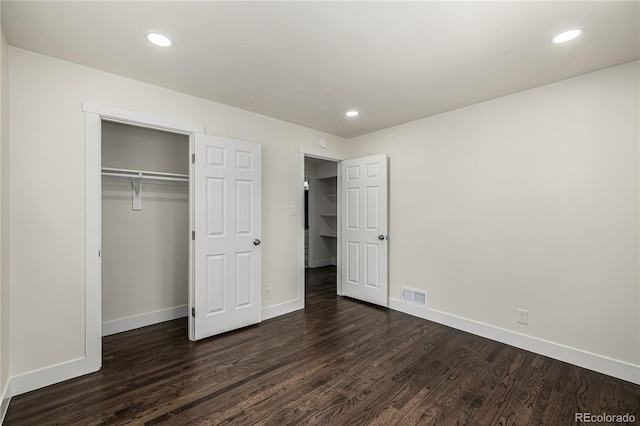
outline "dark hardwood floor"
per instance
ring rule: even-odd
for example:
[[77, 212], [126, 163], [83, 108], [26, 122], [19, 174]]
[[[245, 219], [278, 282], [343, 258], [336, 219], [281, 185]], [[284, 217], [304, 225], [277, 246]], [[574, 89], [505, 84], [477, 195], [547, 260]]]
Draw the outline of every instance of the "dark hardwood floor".
[[611, 414], [631, 413], [640, 418], [640, 386], [633, 384], [400, 313], [335, 296], [335, 269], [327, 266], [308, 273], [307, 308], [254, 326], [197, 342], [188, 342], [186, 319], [172, 321], [104, 338], [104, 359], [102, 371], [12, 398], [5, 425], [34, 425], [171, 424], [295, 425], [318, 424], [334, 425], [459, 424], [482, 425], [574, 425], [574, 413]]

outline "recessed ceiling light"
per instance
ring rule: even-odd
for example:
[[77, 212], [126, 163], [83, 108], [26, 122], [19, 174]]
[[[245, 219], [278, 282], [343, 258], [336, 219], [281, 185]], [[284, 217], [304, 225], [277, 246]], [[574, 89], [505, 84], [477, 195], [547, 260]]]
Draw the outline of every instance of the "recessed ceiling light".
[[346, 116], [350, 117], [354, 117], [359, 115], [358, 111], [353, 110], [351, 111], [346, 112]]
[[567, 42], [572, 40], [576, 38], [581, 35], [582, 31], [581, 29], [570, 29], [572, 30], [565, 31], [555, 36], [552, 40], [553, 43], [558, 44]]
[[154, 32], [151, 32], [147, 33], [147, 39], [152, 43], [157, 46], [164, 47], [169, 47], [173, 46], [173, 43], [171, 39], [170, 39], [166, 36], [162, 34]]

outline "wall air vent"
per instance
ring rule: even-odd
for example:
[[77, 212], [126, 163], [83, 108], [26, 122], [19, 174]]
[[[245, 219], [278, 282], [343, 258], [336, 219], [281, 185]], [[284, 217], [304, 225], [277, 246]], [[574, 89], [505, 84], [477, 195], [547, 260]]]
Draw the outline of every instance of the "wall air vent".
[[419, 290], [402, 286], [402, 301], [419, 305], [426, 306], [426, 292]]

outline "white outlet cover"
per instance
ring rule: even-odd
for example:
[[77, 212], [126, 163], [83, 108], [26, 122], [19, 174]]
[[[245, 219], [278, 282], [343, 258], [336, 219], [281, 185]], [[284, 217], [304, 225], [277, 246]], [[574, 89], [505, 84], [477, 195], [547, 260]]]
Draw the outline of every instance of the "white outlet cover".
[[519, 323], [527, 325], [528, 323], [528, 312], [527, 310], [518, 308], [517, 310], [517, 314], [516, 321]]

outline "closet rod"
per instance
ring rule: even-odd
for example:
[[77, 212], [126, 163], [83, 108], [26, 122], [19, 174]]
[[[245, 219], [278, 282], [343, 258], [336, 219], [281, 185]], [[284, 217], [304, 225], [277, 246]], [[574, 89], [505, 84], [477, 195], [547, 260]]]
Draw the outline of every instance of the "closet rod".
[[[188, 179], [190, 175], [186, 174], [182, 174], [159, 172], [125, 169], [111, 168], [102, 167], [102, 175], [112, 175], [113, 173], [120, 174], [126, 174], [120, 177], [141, 177], [141, 175], [148, 175], [167, 177], [171, 177]], [[151, 178], [152, 176], [146, 176]]]
[[135, 175], [131, 174], [117, 173], [102, 172], [102, 176], [118, 177], [122, 178], [126, 178], [155, 180], [170, 181], [187, 182], [189, 181], [188, 177], [175, 177], [155, 176]]

